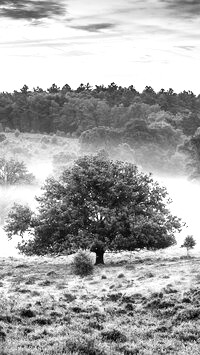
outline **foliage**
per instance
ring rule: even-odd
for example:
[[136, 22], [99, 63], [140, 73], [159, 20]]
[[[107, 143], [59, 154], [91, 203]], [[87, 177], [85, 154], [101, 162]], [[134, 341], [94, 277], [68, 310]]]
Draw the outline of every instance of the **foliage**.
[[11, 239], [13, 234], [18, 234], [22, 236], [26, 231], [30, 229], [32, 222], [33, 213], [32, 212], [28, 206], [24, 206], [15, 203], [13, 207], [10, 211], [8, 215], [9, 223], [9, 228], [6, 224], [4, 228], [7, 234], [9, 239]]
[[0, 142], [2, 142], [6, 140], [6, 138], [5, 134], [1, 133], [0, 134]]
[[82, 149], [88, 150], [99, 149], [103, 149], [108, 149], [119, 144], [121, 140], [121, 134], [118, 130], [114, 129], [110, 129], [109, 127], [100, 126], [102, 127], [96, 127], [89, 130], [83, 132], [80, 137], [80, 142]]
[[[31, 222], [34, 229], [34, 239], [27, 243], [23, 248], [24, 253], [41, 255], [50, 253], [73, 252], [80, 248], [90, 248], [92, 244], [98, 241], [103, 244], [105, 250], [134, 250], [139, 248], [156, 249], [165, 248], [176, 243], [174, 233], [181, 230], [180, 219], [172, 215], [167, 208], [169, 201], [167, 191], [152, 179], [151, 175], [140, 173], [136, 166], [129, 163], [115, 162], [95, 156], [86, 156], [77, 160], [72, 168], [66, 169], [58, 180], [51, 178], [47, 180], [43, 188], [44, 192], [42, 196], [37, 198], [39, 204], [38, 213]], [[12, 234], [16, 234], [8, 215], [6, 231]], [[14, 208], [15, 222], [19, 224], [18, 234], [20, 232], [20, 215]]]
[[43, 136], [40, 141], [41, 143], [48, 144], [50, 141], [48, 137], [47, 136]]
[[196, 244], [196, 242], [193, 236], [191, 235], [190, 235], [186, 236], [186, 237], [183, 244], [182, 243], [181, 247], [185, 247], [187, 250], [187, 256], [188, 254], [190, 249], [193, 249]]
[[53, 135], [51, 139], [51, 143], [53, 144], [57, 144], [58, 142], [58, 140], [56, 136], [57, 135]]
[[77, 155], [73, 152], [66, 152], [66, 153], [62, 151], [63, 152], [56, 153], [58, 154], [53, 155], [53, 164], [56, 165], [65, 165], [70, 162], [76, 159], [77, 157]]
[[24, 162], [15, 161], [14, 159], [7, 160], [4, 158], [0, 158], [0, 185], [14, 185], [19, 184], [30, 184], [34, 182], [35, 178], [32, 174], [27, 172], [27, 169], [24, 163]]
[[197, 129], [194, 135], [189, 138], [186, 139], [183, 144], [179, 146], [179, 151], [185, 153], [186, 157], [187, 157], [186, 162], [186, 168], [191, 179], [198, 179], [200, 176], [200, 130], [198, 129]]
[[83, 277], [89, 275], [90, 275], [93, 273], [94, 267], [93, 262], [89, 253], [85, 251], [81, 250], [77, 252], [73, 259], [72, 268], [72, 272], [76, 275], [78, 275]]
[[14, 133], [15, 137], [19, 137], [20, 133], [20, 132], [17, 128]]
[[[80, 85], [73, 91], [67, 83], [61, 88], [54, 84], [46, 90], [38, 87], [31, 91], [25, 84], [19, 92], [15, 90], [13, 94], [5, 92], [0, 93], [0, 123], [2, 127], [6, 127], [5, 132], [14, 131], [17, 137], [20, 132], [52, 132], [62, 136], [66, 134], [72, 137], [81, 137], [81, 141], [85, 148], [96, 149], [115, 146], [120, 143], [128, 143], [131, 148], [138, 150], [136, 154], [142, 157], [142, 168], [154, 171], [161, 168], [166, 160], [165, 168], [171, 163], [171, 159], [176, 154], [178, 147], [186, 138], [191, 139], [200, 125], [200, 97], [189, 91], [177, 93], [171, 88], [167, 90], [162, 89], [156, 93], [151, 86], [147, 86], [140, 94], [132, 85], [125, 87], [119, 86], [113, 82], [107, 86], [97, 84], [93, 89], [89, 83]], [[191, 162], [198, 170], [200, 163], [198, 155], [195, 160], [188, 154], [188, 167]], [[145, 159], [145, 152], [149, 147], [156, 159]], [[195, 176], [199, 178], [199, 172]], [[54, 137], [53, 142], [57, 144]], [[173, 172], [173, 165], [170, 170]]]

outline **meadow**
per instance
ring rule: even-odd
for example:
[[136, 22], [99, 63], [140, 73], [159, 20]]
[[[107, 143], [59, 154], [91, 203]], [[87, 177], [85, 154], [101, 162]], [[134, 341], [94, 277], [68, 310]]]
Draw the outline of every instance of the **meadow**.
[[198, 354], [200, 350], [200, 290], [199, 286], [200, 278], [199, 270], [200, 262], [200, 255], [193, 253], [189, 259], [185, 257], [185, 250], [179, 250], [172, 248], [171, 250], [152, 252], [113, 254], [106, 254], [104, 266], [95, 267], [93, 275], [83, 277], [72, 275], [70, 263], [73, 258], [64, 256], [55, 258], [42, 257], [0, 258], [0, 355], [33, 355], [48, 354], [52, 355], [71, 354], [99, 355], [118, 354], [130, 355], [135, 354], [189, 354]]
[[[105, 265], [96, 267], [92, 275], [84, 277], [74, 275], [71, 270], [71, 262], [74, 256], [44, 257], [4, 257], [2, 253], [0, 259], [0, 355], [73, 355], [115, 355], [119, 354], [130, 355], [134, 354], [149, 355], [171, 354], [192, 355], [200, 354], [200, 272], [200, 253], [195, 250], [191, 252], [191, 257], [187, 259], [185, 249], [178, 247], [174, 247], [163, 251], [151, 252], [117, 253], [105, 253]], [[20, 133], [18, 137], [13, 133], [6, 133], [6, 140], [0, 143], [0, 155], [21, 160], [27, 164], [28, 170], [34, 173], [38, 183], [27, 190], [27, 186], [6, 187], [6, 191], [1, 188], [0, 213], [5, 216], [10, 205], [15, 201], [33, 204], [34, 198], [48, 174], [57, 174], [62, 170], [64, 161], [71, 164], [75, 158], [82, 154], [77, 140], [71, 138], [37, 134]]]

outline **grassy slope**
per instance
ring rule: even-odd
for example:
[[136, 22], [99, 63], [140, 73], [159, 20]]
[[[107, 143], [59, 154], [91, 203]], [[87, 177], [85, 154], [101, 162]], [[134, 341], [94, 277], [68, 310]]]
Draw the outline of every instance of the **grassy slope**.
[[12, 355], [49, 354], [86, 354], [90, 355], [117, 354], [196, 354], [200, 353], [200, 302], [199, 273], [200, 257], [188, 260], [178, 257], [163, 257], [162, 253], [152, 254], [145, 258], [145, 253], [141, 256], [133, 256], [131, 261], [123, 263], [123, 258], [117, 257], [118, 263], [111, 263], [112, 257], [108, 255], [106, 265], [95, 269], [94, 275], [82, 279], [71, 274], [69, 261], [66, 257], [50, 258], [0, 259], [0, 280], [1, 292], [0, 315], [0, 354]]

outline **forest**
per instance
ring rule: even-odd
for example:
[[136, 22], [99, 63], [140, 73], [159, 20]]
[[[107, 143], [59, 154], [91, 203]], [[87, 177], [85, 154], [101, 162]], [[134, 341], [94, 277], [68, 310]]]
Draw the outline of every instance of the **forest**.
[[[0, 93], [0, 130], [7, 132], [17, 129], [22, 132], [49, 134], [55, 133], [62, 136], [78, 138], [86, 151], [105, 148], [109, 151], [112, 158], [121, 155], [125, 151], [126, 158], [130, 155], [130, 160], [141, 166], [147, 171], [186, 175], [192, 179], [198, 179], [200, 172], [199, 164], [200, 158], [200, 95], [196, 96], [192, 91], [183, 91], [179, 93], [174, 92], [171, 88], [167, 91], [163, 89], [156, 93], [149, 85], [140, 93], [132, 85], [126, 88], [112, 83], [108, 86], [96, 85], [94, 89], [88, 84], [81, 84], [75, 91], [67, 84], [61, 88], [54, 84], [46, 90], [39, 87], [30, 90], [26, 84], [19, 90], [12, 93], [4, 92]], [[125, 156], [120, 156], [123, 161]]]

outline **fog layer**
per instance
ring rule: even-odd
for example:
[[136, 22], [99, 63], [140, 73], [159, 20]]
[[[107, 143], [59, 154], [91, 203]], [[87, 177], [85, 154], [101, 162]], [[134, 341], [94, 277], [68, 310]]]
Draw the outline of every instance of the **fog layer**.
[[193, 182], [189, 181], [185, 178], [175, 177], [156, 177], [156, 179], [161, 185], [166, 187], [170, 197], [173, 201], [170, 205], [170, 209], [173, 214], [181, 218], [185, 222], [187, 226], [183, 228], [182, 232], [176, 236], [178, 246], [181, 245], [186, 235], [192, 234], [196, 240], [197, 243], [196, 248], [200, 249], [199, 231], [200, 229], [199, 207], [200, 195], [200, 184]]
[[36, 203], [35, 197], [42, 193], [41, 187], [47, 177], [51, 174], [52, 170], [52, 164], [48, 161], [41, 160], [30, 164], [32, 165], [28, 166], [29, 172], [33, 173], [37, 180], [37, 185], [11, 186], [0, 186], [0, 248], [0, 256], [6, 257], [11, 256], [15, 256], [19, 255], [18, 251], [16, 248], [17, 244], [21, 241], [21, 237], [14, 236], [12, 240], [9, 241], [3, 229], [4, 218], [14, 203], [27, 204], [31, 207], [32, 210], [35, 210], [37, 206], [37, 201]]
[[[169, 205], [171, 212], [181, 218], [187, 225], [180, 234], [177, 235], [177, 243], [179, 247], [187, 234], [192, 234], [196, 240], [198, 249], [200, 249], [200, 242], [198, 242], [198, 238], [200, 227], [199, 211], [200, 191], [200, 185], [189, 181], [185, 178], [175, 177], [170, 177], [154, 176], [154, 179], [158, 181], [161, 186], [165, 186], [173, 202]], [[15, 202], [29, 205], [33, 210], [38, 206], [34, 198], [42, 192], [40, 188], [47, 176], [51, 174], [52, 170], [52, 164], [48, 161], [39, 161], [29, 166], [29, 171], [35, 175], [38, 181], [38, 186], [13, 186], [5, 188], [0, 186], [0, 206], [1, 210], [4, 210], [4, 205], [10, 208], [13, 204]], [[16, 247], [21, 238], [15, 237], [9, 242], [3, 230], [1, 224], [0, 229], [0, 256], [17, 256], [18, 254]]]

